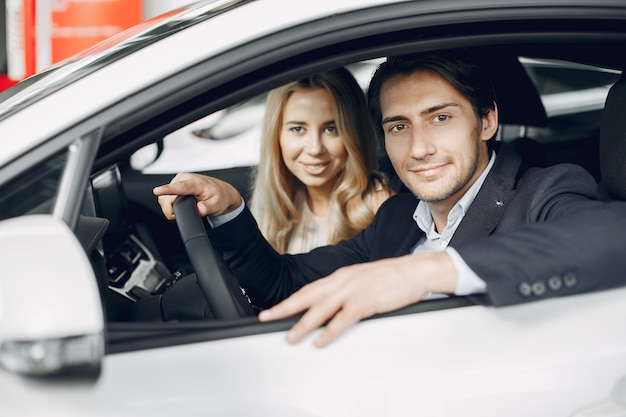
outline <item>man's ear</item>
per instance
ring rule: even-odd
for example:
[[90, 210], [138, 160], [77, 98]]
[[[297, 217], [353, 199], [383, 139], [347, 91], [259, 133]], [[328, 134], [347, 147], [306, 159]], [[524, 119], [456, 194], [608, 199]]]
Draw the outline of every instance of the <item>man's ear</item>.
[[484, 142], [490, 139], [496, 134], [499, 124], [498, 109], [497, 105], [494, 101], [494, 106], [482, 119], [482, 127], [481, 138]]

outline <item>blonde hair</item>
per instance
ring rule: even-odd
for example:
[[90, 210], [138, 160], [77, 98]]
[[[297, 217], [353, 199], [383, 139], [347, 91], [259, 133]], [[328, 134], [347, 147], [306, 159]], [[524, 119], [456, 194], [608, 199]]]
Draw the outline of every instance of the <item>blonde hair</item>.
[[329, 211], [330, 233], [327, 244], [334, 244], [343, 239], [349, 238], [364, 229], [374, 217], [373, 194], [382, 187], [389, 193], [386, 179], [380, 174], [373, 171], [376, 155], [376, 137], [367, 110], [364, 93], [350, 72], [345, 67], [334, 70], [313, 75], [304, 79], [287, 84], [273, 90], [268, 94], [262, 131], [260, 160], [254, 178], [250, 208], [264, 236], [277, 251], [282, 253], [286, 251], [291, 233], [301, 220], [301, 213], [295, 202], [307, 200], [300, 198], [306, 194], [306, 188], [287, 168], [282, 158], [279, 140], [285, 104], [294, 91], [301, 89], [326, 89], [335, 101], [335, 118], [337, 129], [343, 137], [348, 156], [345, 166], [337, 178], [330, 197]]

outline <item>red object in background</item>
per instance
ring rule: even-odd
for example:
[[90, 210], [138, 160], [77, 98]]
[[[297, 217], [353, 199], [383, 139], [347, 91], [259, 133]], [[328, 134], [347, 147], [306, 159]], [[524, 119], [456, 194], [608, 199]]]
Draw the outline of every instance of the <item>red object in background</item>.
[[24, 62], [25, 78], [35, 73], [36, 71], [36, 33], [35, 29], [36, 15], [36, 6], [33, 1], [23, 0], [23, 14], [24, 36], [23, 40], [24, 44], [24, 56], [25, 64]]
[[86, 2], [75, 2], [67, 1], [57, 2], [52, 11], [51, 50], [51, 61], [55, 63], [74, 55], [141, 22], [142, 18], [142, 0], [93, 0]]
[[17, 83], [17, 81], [11, 80], [8, 76], [4, 74], [0, 74], [0, 92], [5, 90]]
[[72, 0], [17, 0], [6, 4], [6, 38], [8, 74], [0, 74], [0, 92], [19, 81], [26, 78], [47, 67], [87, 49], [106, 39], [110, 38], [131, 27], [142, 22], [142, 8], [143, 0]]

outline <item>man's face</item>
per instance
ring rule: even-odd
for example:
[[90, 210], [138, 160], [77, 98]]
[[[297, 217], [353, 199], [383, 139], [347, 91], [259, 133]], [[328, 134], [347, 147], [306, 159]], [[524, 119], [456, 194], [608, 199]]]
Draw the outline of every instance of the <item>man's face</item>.
[[469, 100], [441, 76], [425, 71], [419, 71], [408, 75], [397, 76], [383, 83], [380, 95], [383, 128], [386, 150], [395, 169], [402, 181], [419, 199], [452, 207], [474, 182], [488, 163], [488, 154], [486, 143], [497, 131], [497, 111], [491, 111], [482, 121], [475, 113]]

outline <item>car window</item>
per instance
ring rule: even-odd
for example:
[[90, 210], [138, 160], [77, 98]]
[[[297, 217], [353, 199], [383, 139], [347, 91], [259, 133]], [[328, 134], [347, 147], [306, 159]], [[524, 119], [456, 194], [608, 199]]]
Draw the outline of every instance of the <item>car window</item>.
[[163, 153], [157, 154], [155, 145], [150, 145], [137, 151], [131, 158], [131, 164], [136, 169], [141, 169], [145, 174], [162, 173], [174, 173], [182, 171], [204, 171], [238, 167], [254, 166], [258, 162], [260, 147], [260, 132], [265, 100], [265, 93], [247, 101], [217, 112], [196, 121], [163, 137]]
[[[145, 174], [172, 174], [183, 171], [191, 171], [198, 172], [257, 165], [259, 159], [261, 126], [265, 105], [266, 94], [264, 93], [230, 107], [211, 114], [177, 130], [164, 137], [162, 153], [158, 151], [156, 145], [150, 145], [134, 153], [131, 158], [131, 165]], [[347, 65], [365, 92], [369, 83], [370, 78], [381, 59], [372, 59]]]
[[35, 165], [18, 177], [1, 185], [0, 190], [0, 220], [30, 214], [51, 214], [56, 194], [63, 170], [67, 160], [67, 152], [62, 152], [40, 163]]
[[[104, 277], [117, 294], [135, 301], [147, 299], [164, 291], [173, 282], [190, 277], [194, 267], [188, 262], [175, 224], [166, 223], [151, 189], [155, 186], [169, 182], [176, 172], [201, 172], [227, 181], [235, 186], [245, 198], [250, 186], [250, 176], [259, 159], [261, 128], [267, 90], [253, 89], [255, 95], [240, 94], [238, 101], [218, 101], [216, 105], [203, 107], [201, 100], [188, 106], [196, 120], [164, 136], [166, 123], [155, 120], [159, 125], [151, 139], [162, 139], [162, 144], [152, 144], [135, 152], [131, 159], [131, 170], [125, 165], [120, 165], [121, 178], [128, 202], [128, 218], [139, 219], [135, 230], [117, 227], [114, 219], [109, 231], [120, 230], [119, 239], [108, 240], [113, 244], [105, 244], [104, 259], [108, 271], [120, 271], [124, 273]], [[602, 69], [584, 68], [577, 64], [567, 62], [520, 58], [541, 94], [541, 98], [562, 93], [550, 93], [556, 88], [540, 88], [539, 85], [559, 82], [559, 75], [570, 70], [581, 71], [582, 76], [589, 75], [589, 83], [568, 85], [564, 92], [578, 92], [577, 88], [604, 83], [605, 74], [616, 75]], [[543, 148], [538, 153], [536, 147], [531, 147], [528, 153], [535, 156], [533, 160], [526, 158], [530, 165], [544, 165], [548, 163], [570, 161], [586, 166], [597, 159], [597, 153], [583, 151], [576, 155], [584, 157], [581, 161], [572, 161], [571, 155], [562, 155], [571, 148], [571, 134], [554, 127], [534, 132], [536, 138], [542, 139], [544, 134], [552, 138], [558, 137], [561, 142], [558, 147]], [[512, 127], [517, 120], [527, 126], [540, 126], [536, 118], [521, 116], [529, 110], [528, 98], [521, 97], [506, 88], [510, 79], [502, 77], [497, 85], [503, 93], [500, 98], [508, 96], [509, 112], [502, 122], [507, 127]], [[365, 90], [377, 65], [377, 60], [357, 62], [348, 66]], [[126, 305], [118, 309], [108, 309], [108, 317], [114, 322], [127, 320]], [[517, 129], [511, 137], [518, 139], [522, 131], [525, 139], [530, 138], [530, 129]], [[96, 216], [112, 219], [120, 217], [104, 213], [101, 206]], [[572, 108], [567, 117], [577, 119], [580, 109]], [[530, 104], [538, 106], [542, 112], [540, 97], [533, 92], [535, 100]], [[109, 213], [117, 213], [119, 205], [111, 203]], [[128, 260], [128, 268], [121, 268], [119, 259]], [[513, 57], [511, 57], [521, 75], [525, 75]], [[510, 106], [511, 98], [523, 105]], [[204, 108], [211, 109], [211, 114], [199, 113]], [[568, 107], [559, 107], [559, 112], [570, 111]], [[544, 160], [536, 161], [537, 154], [545, 156]], [[531, 80], [525, 78], [527, 86], [532, 87]], [[234, 104], [224, 108], [222, 103]], [[546, 110], [555, 110], [547, 104]]]
[[[162, 150], [157, 151], [157, 145], [151, 145], [136, 152], [131, 159], [132, 167], [146, 174], [173, 174], [183, 171], [203, 172], [222, 169], [254, 166], [259, 162], [260, 132], [264, 108], [265, 93], [251, 99], [207, 116], [179, 129], [164, 137]], [[519, 57], [521, 62], [538, 91], [549, 116], [576, 118], [582, 113], [596, 112], [590, 116], [598, 120], [594, 125], [599, 126], [599, 117], [609, 88], [620, 76], [619, 71], [611, 70], [564, 61]], [[373, 59], [354, 63], [348, 66], [365, 91], [369, 80], [381, 59]], [[534, 140], [541, 142], [559, 141], [570, 136], [561, 135], [560, 123], [547, 131], [535, 129], [531, 131]], [[502, 140], [508, 140], [508, 129], [501, 129]], [[516, 125], [514, 138], [519, 137]]]
[[541, 95], [564, 93], [573, 91], [582, 90], [611, 85], [619, 79], [619, 72], [601, 68], [581, 65], [563, 61], [547, 60], [537, 60], [527, 59], [523, 61], [526, 69]]

